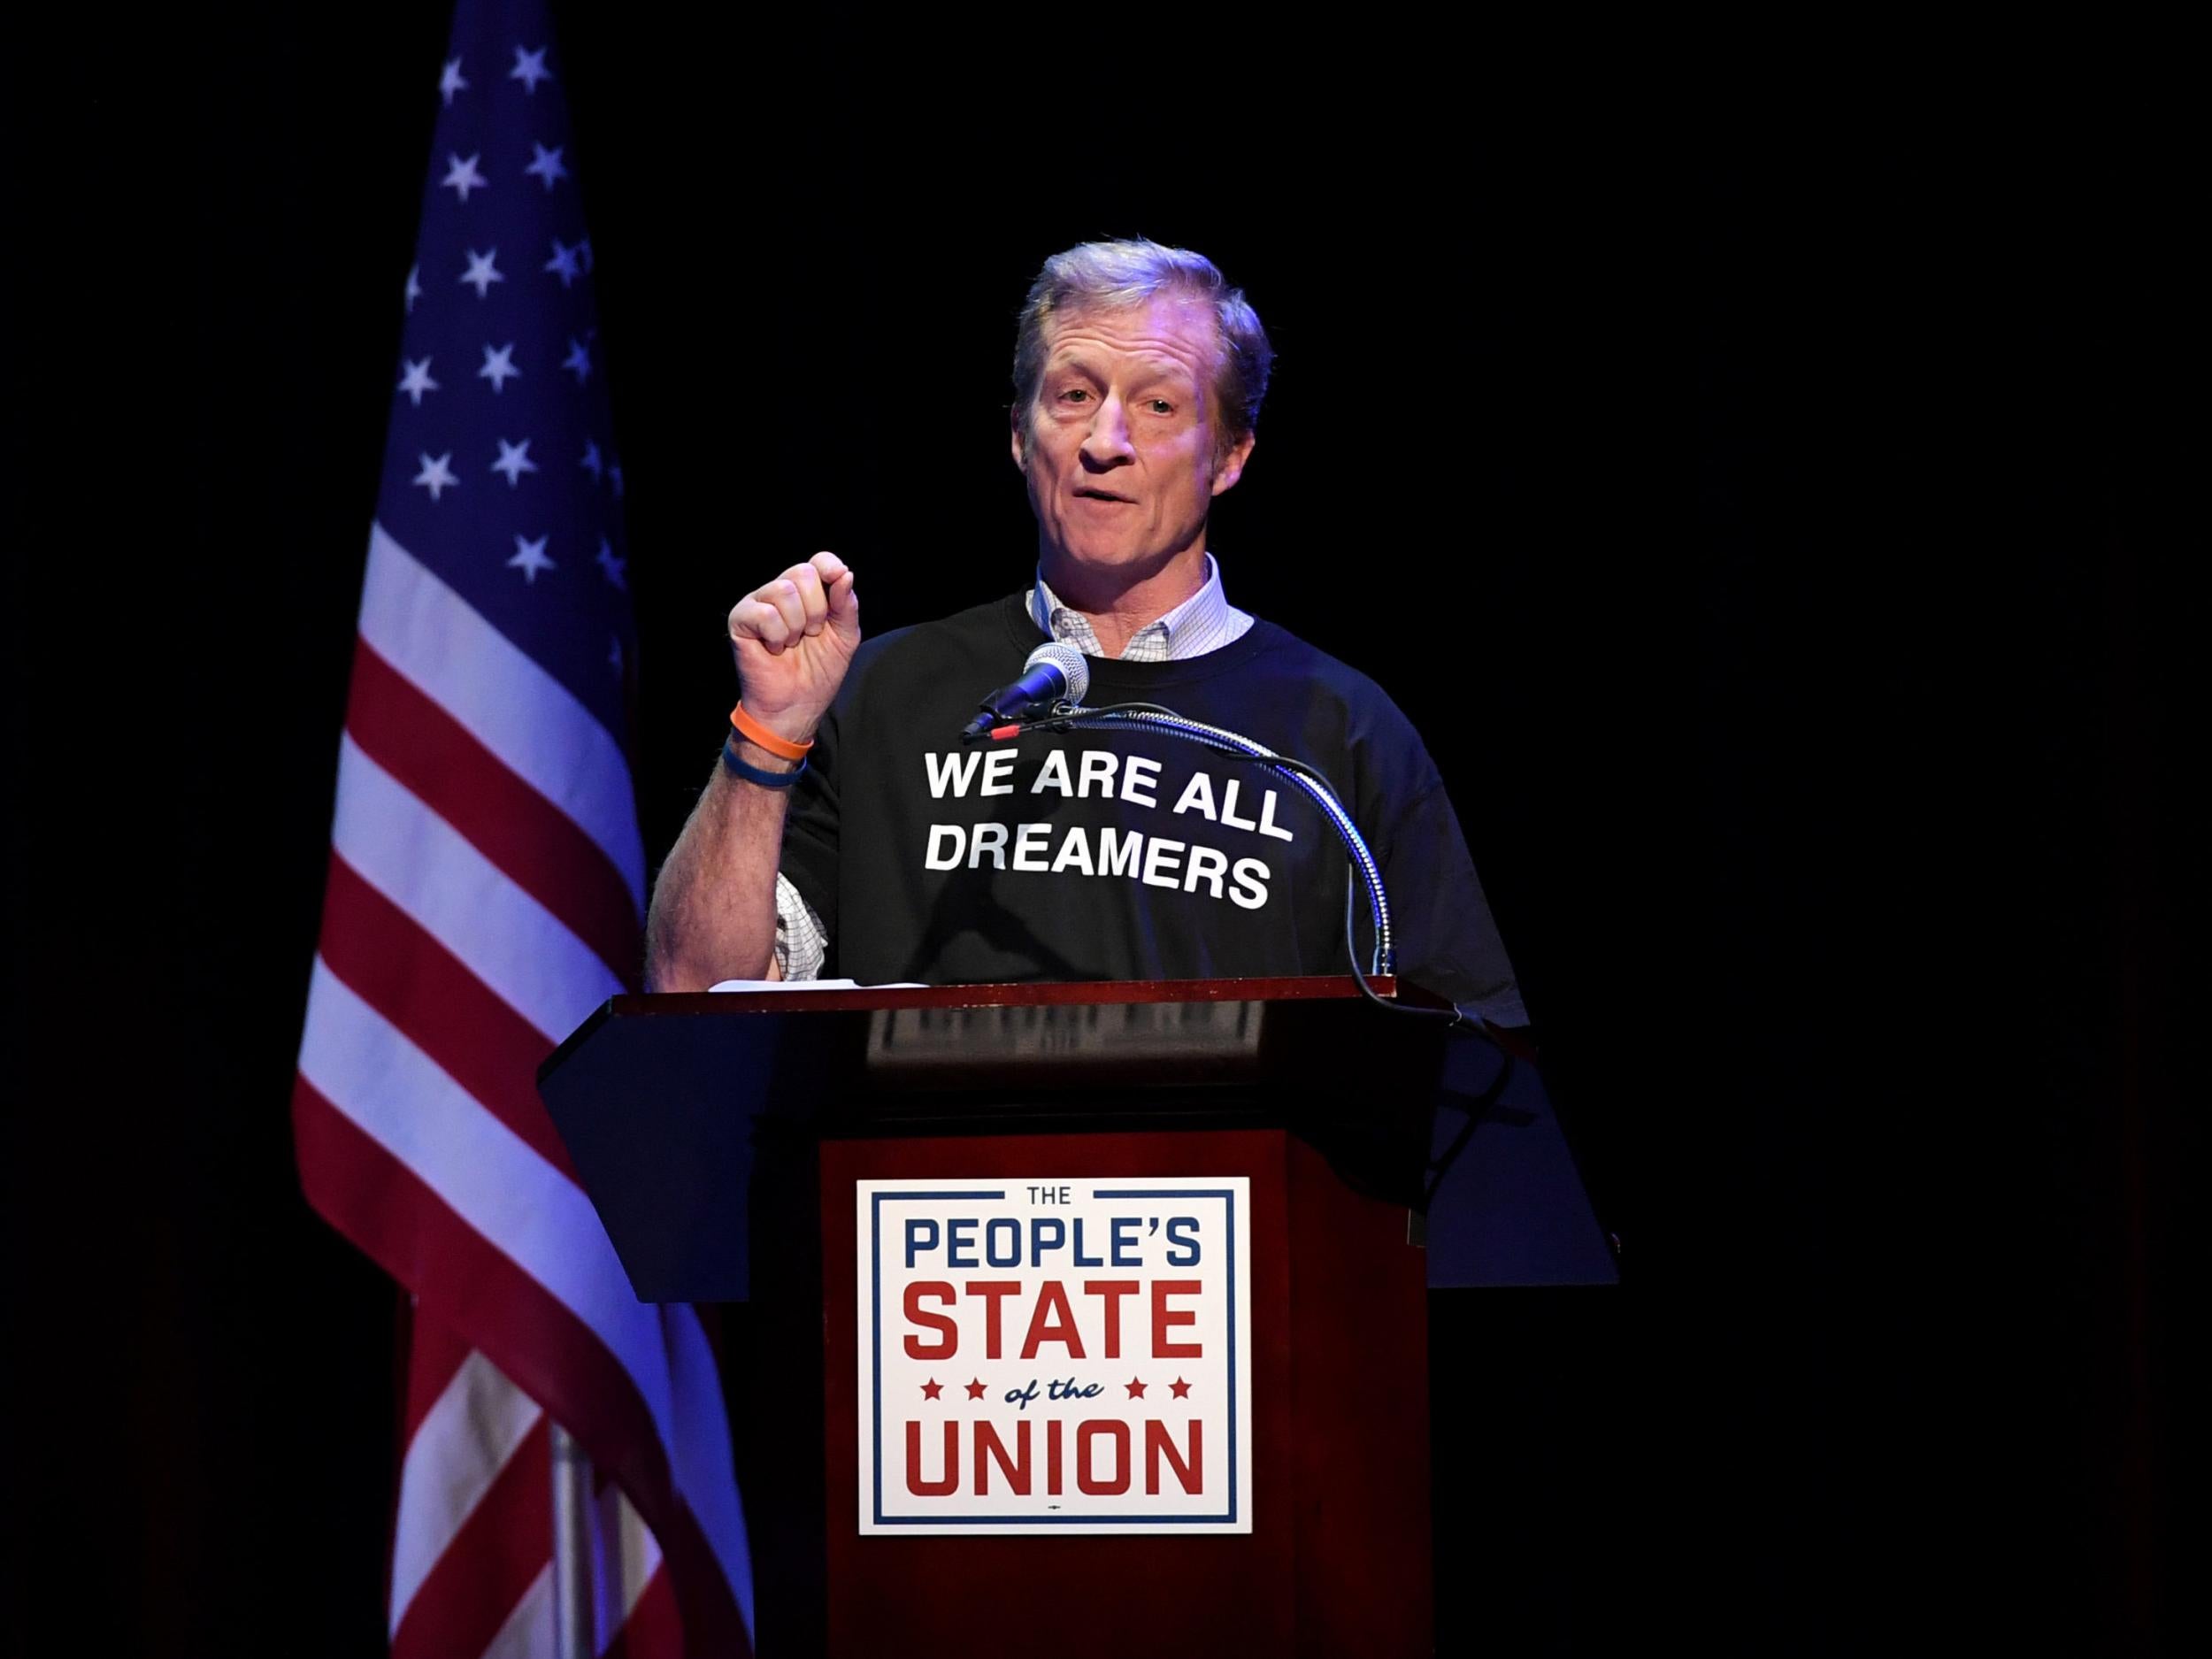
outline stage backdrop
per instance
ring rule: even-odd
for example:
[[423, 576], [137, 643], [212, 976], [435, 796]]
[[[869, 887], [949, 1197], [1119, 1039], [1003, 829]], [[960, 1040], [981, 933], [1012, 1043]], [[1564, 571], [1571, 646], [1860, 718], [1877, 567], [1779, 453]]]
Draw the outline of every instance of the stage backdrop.
[[[1233, 597], [1378, 675], [1414, 716], [1443, 766], [1537, 1019], [1555, 1094], [1624, 1266], [1622, 1293], [1437, 1301], [1439, 1638], [1535, 1653], [1647, 1633], [1665, 1607], [1724, 1647], [1845, 1648], [1934, 1604], [1969, 1637], [2091, 1651], [2154, 1636], [2163, 1603], [2158, 1325], [2173, 1217], [2176, 695], [2185, 662], [2153, 508], [2179, 442], [2148, 412], [2164, 356], [2162, 139], [2000, 126], [1906, 142], [1875, 120], [1710, 127], [1693, 144], [1672, 111], [1594, 100], [1485, 128], [1486, 95], [1403, 41], [1383, 74], [1266, 75], [1219, 42], [1162, 38], [970, 86], [863, 75], [857, 39], [768, 49], [741, 17], [568, 7], [565, 41], [627, 490], [639, 641], [637, 780], [649, 860], [661, 856], [711, 764], [731, 695], [722, 616], [760, 578], [824, 546], [856, 565], [875, 630], [1005, 592], [1028, 574], [1030, 526], [1004, 440], [1013, 311], [1040, 258], [1080, 237], [1137, 233], [1203, 248], [1250, 290], [1281, 356], [1252, 468], [1221, 509], [1217, 540]], [[446, 16], [426, 4], [173, 23], [157, 73], [119, 79], [105, 38], [11, 58], [10, 270], [7, 679], [9, 1424], [0, 1625], [19, 1650], [379, 1652], [396, 1423], [391, 1286], [301, 1202], [285, 1114], [322, 887], [345, 682]]]

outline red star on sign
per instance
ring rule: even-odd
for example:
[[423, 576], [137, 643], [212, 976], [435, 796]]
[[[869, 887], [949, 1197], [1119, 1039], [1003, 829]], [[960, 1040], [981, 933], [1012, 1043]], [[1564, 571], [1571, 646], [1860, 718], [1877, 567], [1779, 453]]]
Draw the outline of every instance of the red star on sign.
[[979, 1379], [965, 1386], [969, 1399], [981, 1399], [986, 1392], [986, 1386]]
[[934, 1400], [940, 1399], [941, 1386], [933, 1379], [920, 1386], [926, 1399]]
[[1133, 1379], [1125, 1386], [1130, 1398], [1140, 1398], [1145, 1394], [1146, 1386], [1139, 1379]]
[[1171, 1386], [1174, 1398], [1187, 1398], [1191, 1385], [1179, 1377]]

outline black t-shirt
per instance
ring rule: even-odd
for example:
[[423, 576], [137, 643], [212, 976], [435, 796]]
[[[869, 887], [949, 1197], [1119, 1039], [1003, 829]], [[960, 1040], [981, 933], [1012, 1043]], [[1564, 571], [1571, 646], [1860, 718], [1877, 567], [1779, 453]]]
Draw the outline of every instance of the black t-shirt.
[[[1292, 784], [1251, 763], [1164, 735], [1116, 726], [963, 744], [958, 738], [983, 693], [1010, 680], [1043, 635], [1019, 595], [864, 641], [795, 789], [780, 868], [821, 918], [831, 942], [825, 971], [868, 983], [1175, 979], [1344, 972], [1348, 855], [1317, 806]], [[1144, 700], [1237, 733], [1317, 766], [1333, 781], [1381, 865], [1391, 905], [1399, 973], [1509, 1026], [1528, 1021], [1442, 780], [1409, 722], [1371, 680], [1263, 619], [1229, 646], [1186, 661], [1144, 664], [1093, 658], [1088, 704]], [[1363, 965], [1372, 944], [1363, 895], [1356, 929]]]

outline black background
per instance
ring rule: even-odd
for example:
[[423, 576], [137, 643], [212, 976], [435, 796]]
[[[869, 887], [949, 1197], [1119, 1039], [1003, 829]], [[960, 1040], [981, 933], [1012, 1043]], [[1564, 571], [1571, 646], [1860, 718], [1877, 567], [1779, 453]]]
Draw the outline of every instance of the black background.
[[[1142, 234], [1203, 249], [1248, 289], [1280, 353], [1255, 461], [1215, 526], [1233, 598], [1378, 675], [1417, 719], [1444, 769], [1537, 1020], [1553, 1087], [1624, 1264], [1620, 1292], [1440, 1298], [1435, 1313], [1440, 1645], [1508, 1652], [1599, 1651], [1671, 1632], [1723, 1648], [1827, 1652], [1945, 1638], [2109, 1651], [2156, 1649], [2170, 1605], [2175, 1394], [2163, 1358], [2177, 1211], [2182, 541], [2160, 508], [2181, 466], [2175, 196], [2155, 121], [2112, 122], [2070, 99], [1916, 120], [1874, 97], [1725, 120], [1595, 96], [1484, 124], [1413, 50], [1298, 81], [1160, 56], [1144, 75], [865, 73], [856, 42], [765, 46], [727, 19], [569, 7], [563, 36], [626, 466], [641, 641], [637, 778], [649, 852], [664, 853], [712, 760], [731, 692], [721, 616], [746, 587], [821, 546], [857, 566], [872, 629], [937, 614], [1018, 585], [1033, 541], [1003, 434], [1013, 310], [1043, 256], [1085, 236]], [[8, 450], [8, 1469], [0, 1629], [28, 1650], [377, 1652], [394, 1455], [395, 1294], [298, 1197], [285, 1108], [319, 908], [345, 678], [446, 19], [424, 4], [177, 25], [118, 74], [102, 40], [10, 55]]]

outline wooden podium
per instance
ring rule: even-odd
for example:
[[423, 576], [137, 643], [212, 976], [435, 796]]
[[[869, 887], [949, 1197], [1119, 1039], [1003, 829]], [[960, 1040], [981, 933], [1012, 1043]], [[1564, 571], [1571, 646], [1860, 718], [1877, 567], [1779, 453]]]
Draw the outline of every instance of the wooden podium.
[[1346, 979], [775, 992], [613, 998], [545, 1064], [540, 1087], [641, 1299], [749, 1302], [731, 1368], [763, 1655], [963, 1654], [1006, 1647], [1055, 1655], [1419, 1655], [1432, 1647], [1425, 1272], [1408, 1225], [1420, 1195], [1444, 1025], [1377, 1009]]

